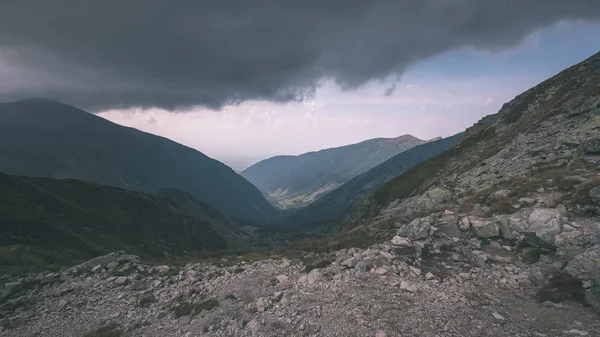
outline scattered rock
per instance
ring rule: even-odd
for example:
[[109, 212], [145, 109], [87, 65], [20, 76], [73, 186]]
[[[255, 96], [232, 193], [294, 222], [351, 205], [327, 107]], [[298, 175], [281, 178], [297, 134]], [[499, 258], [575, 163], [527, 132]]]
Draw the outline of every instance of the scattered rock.
[[356, 264], [355, 268], [363, 272], [368, 272], [373, 266], [373, 261], [370, 259], [363, 259]]
[[397, 235], [401, 237], [405, 237], [411, 240], [418, 240], [427, 238], [432, 221], [432, 217], [425, 217], [423, 218], [417, 218], [408, 224], [401, 227], [398, 231]]
[[309, 285], [311, 285], [321, 280], [322, 276], [320, 269], [312, 269], [306, 278], [306, 282], [307, 281]]
[[561, 216], [559, 212], [553, 209], [545, 208], [537, 208], [529, 215], [529, 227], [528, 231], [536, 233], [536, 235], [547, 243], [554, 244], [554, 237], [562, 231]]
[[584, 151], [588, 154], [600, 154], [600, 138], [595, 138], [585, 141], [583, 144]]
[[412, 243], [410, 239], [404, 237], [396, 236], [391, 240], [392, 245], [403, 247], [412, 246]]
[[375, 336], [376, 337], [387, 337], [387, 335], [385, 331], [381, 330], [377, 332]]
[[589, 195], [595, 203], [600, 203], [600, 186], [597, 186], [589, 190]]
[[508, 190], [498, 190], [490, 195], [488, 198], [489, 200], [494, 201], [504, 199], [510, 197], [513, 193], [512, 191]]
[[585, 300], [588, 305], [597, 313], [600, 314], [600, 287], [596, 287], [594, 288], [586, 289], [585, 292]]
[[496, 312], [493, 312], [492, 315], [496, 320], [501, 321], [505, 321], [505, 318], [503, 316]]
[[358, 264], [359, 260], [358, 258], [354, 257], [352, 257], [342, 262], [341, 265], [345, 267], [352, 268], [353, 268]]
[[567, 273], [578, 279], [585, 280], [591, 280], [600, 285], [600, 245], [589, 248], [589, 249], [584, 252], [575, 256], [571, 261], [569, 261], [565, 269]]
[[521, 253], [523, 261], [526, 263], [532, 264], [535, 263], [539, 260], [541, 252], [540, 248], [530, 247], [524, 247]]
[[417, 286], [413, 284], [403, 280], [400, 284], [400, 289], [411, 293], [415, 293], [419, 291], [418, 290]]
[[518, 198], [518, 203], [523, 206], [529, 206], [535, 204], [535, 199], [529, 198], [520, 198], [519, 200]]
[[276, 276], [276, 278], [279, 283], [286, 283], [288, 280], [288, 276], [284, 275], [280, 275]]
[[500, 232], [496, 221], [492, 221], [485, 219], [474, 217], [470, 217], [470, 222], [473, 230], [477, 236], [483, 238], [488, 238], [500, 236]]

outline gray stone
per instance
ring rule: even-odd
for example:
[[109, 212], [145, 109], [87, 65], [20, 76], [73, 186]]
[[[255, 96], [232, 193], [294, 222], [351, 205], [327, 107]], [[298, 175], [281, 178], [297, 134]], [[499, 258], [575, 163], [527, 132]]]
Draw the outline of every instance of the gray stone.
[[462, 234], [457, 224], [458, 220], [456, 216], [452, 215], [444, 215], [441, 220], [438, 226], [440, 232], [444, 233], [447, 237], [454, 238], [460, 238]]
[[65, 300], [63, 299], [59, 301], [58, 306], [58, 310], [61, 310], [69, 303]]
[[147, 289], [147, 286], [144, 280], [139, 280], [137, 281], [136, 281], [132, 284], [131, 289], [134, 291], [142, 291]]
[[412, 246], [412, 241], [407, 238], [402, 237], [398, 236], [395, 236], [391, 241], [392, 245], [397, 246], [403, 247]]
[[510, 228], [509, 223], [509, 219], [507, 218], [497, 219], [496, 221], [499, 231], [500, 235], [505, 238], [511, 240], [515, 239], [516, 235], [514, 234]]
[[417, 286], [413, 284], [406, 281], [402, 280], [400, 284], [400, 289], [411, 293], [415, 293], [419, 291], [418, 290]]
[[509, 197], [512, 195], [512, 191], [508, 190], [498, 190], [490, 195], [488, 198], [488, 199], [493, 201], [498, 200], [504, 199]]
[[600, 245], [597, 245], [576, 256], [569, 262], [565, 268], [565, 271], [577, 279], [586, 280], [592, 280], [596, 284], [600, 284]]
[[537, 233], [535, 234], [547, 243], [554, 244], [555, 236], [560, 233], [562, 229], [561, 216], [559, 212], [553, 209], [545, 208], [540, 208], [534, 210], [530, 215], [528, 220], [529, 226], [528, 231]]
[[432, 221], [432, 217], [425, 217], [423, 218], [417, 218], [408, 224], [405, 225], [398, 230], [397, 235], [401, 237], [405, 237], [411, 240], [418, 240], [427, 238]]
[[321, 280], [322, 276], [320, 269], [315, 269], [311, 270], [306, 279], [308, 283], [309, 284], [313, 284], [318, 281]]
[[495, 237], [499, 236], [500, 232], [496, 221], [492, 221], [485, 219], [474, 217], [470, 217], [471, 226], [473, 230], [478, 237], [484, 238], [488, 238]]
[[250, 330], [253, 335], [257, 333], [258, 332], [259, 324], [260, 324], [256, 319], [252, 319], [251, 321], [246, 324], [245, 328], [249, 330]]
[[4, 319], [0, 319], [0, 326], [5, 327], [9, 327], [11, 324], [11, 320], [7, 318], [2, 318]]
[[520, 198], [519, 200], [518, 198], [518, 203], [523, 206], [528, 206], [532, 205], [536, 202], [535, 199], [529, 198]]
[[392, 251], [395, 255], [400, 256], [409, 255], [413, 254], [417, 252], [417, 248], [414, 246], [404, 247], [398, 246], [394, 246], [393, 248], [392, 246]]
[[357, 264], [359, 261], [359, 259], [355, 257], [353, 257], [346, 260], [341, 263], [342, 266], [350, 268], [354, 268]]
[[588, 154], [600, 154], [600, 138], [593, 138], [595, 139], [590, 139], [586, 141], [583, 145], [584, 151]]
[[106, 266], [106, 268], [110, 270], [115, 268], [119, 266], [119, 262], [117, 261], [113, 261], [109, 263]]
[[526, 263], [532, 264], [535, 263], [539, 260], [540, 256], [541, 253], [540, 248], [530, 247], [524, 247], [521, 253], [523, 260]]
[[114, 281], [115, 284], [120, 285], [124, 285], [128, 283], [129, 279], [127, 277], [123, 276], [116, 278]]
[[5, 289], [7, 288], [0, 290], [0, 302], [5, 300], [5, 299], [9, 298], [12, 293], [12, 289]]
[[600, 203], [600, 186], [597, 186], [589, 190], [589, 195], [595, 203]]
[[585, 300], [588, 305], [597, 313], [600, 314], [600, 287], [595, 287], [597, 288], [593, 288], [587, 289], [585, 291]]
[[370, 259], [363, 259], [357, 263], [355, 267], [356, 269], [364, 272], [368, 272], [373, 266], [373, 261]]

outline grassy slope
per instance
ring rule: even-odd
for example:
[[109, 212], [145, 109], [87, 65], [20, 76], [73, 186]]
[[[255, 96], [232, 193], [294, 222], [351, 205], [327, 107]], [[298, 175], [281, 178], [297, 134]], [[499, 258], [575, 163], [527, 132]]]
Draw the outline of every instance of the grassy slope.
[[[227, 241], [219, 232], [231, 232], [237, 227], [214, 209], [179, 191], [160, 191], [157, 195], [126, 191], [118, 188], [99, 185], [94, 183], [70, 179], [61, 180], [0, 175], [0, 269], [31, 268], [67, 264], [117, 250], [122, 250], [149, 258], [162, 258], [166, 253], [174, 255], [227, 249]], [[185, 205], [180, 199], [185, 197]]]

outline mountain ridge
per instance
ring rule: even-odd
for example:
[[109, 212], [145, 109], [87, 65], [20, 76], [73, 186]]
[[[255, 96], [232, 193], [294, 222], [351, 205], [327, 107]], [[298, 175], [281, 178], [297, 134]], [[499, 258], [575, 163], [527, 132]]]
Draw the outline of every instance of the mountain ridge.
[[268, 221], [278, 216], [277, 212], [254, 186], [230, 168], [196, 150], [165, 138], [120, 125], [63, 103], [45, 99], [29, 99], [20, 101], [0, 103], [0, 170], [10, 174], [56, 178], [71, 178], [95, 181], [103, 184], [150, 192], [154, 192], [162, 188], [174, 188], [186, 191], [228, 215], [260, 222]]
[[426, 142], [411, 135], [404, 135], [394, 138], [375, 138], [352, 144], [309, 152], [299, 155], [286, 155], [276, 156], [260, 161], [240, 173], [266, 194], [271, 202], [283, 208], [294, 208], [306, 206], [356, 176], [376, 166], [396, 154]]

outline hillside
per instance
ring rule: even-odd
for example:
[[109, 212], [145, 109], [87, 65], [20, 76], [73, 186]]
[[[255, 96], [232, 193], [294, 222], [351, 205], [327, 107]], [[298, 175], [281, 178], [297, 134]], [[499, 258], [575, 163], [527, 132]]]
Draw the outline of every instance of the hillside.
[[56, 178], [75, 178], [128, 189], [153, 192], [163, 188], [173, 188], [185, 191], [227, 215], [262, 222], [273, 219], [278, 213], [254, 186], [223, 164], [195, 150], [172, 141], [131, 128], [123, 127], [71, 106], [49, 100], [31, 99], [8, 103], [0, 103], [0, 171], [16, 175]]
[[395, 138], [377, 138], [350, 145], [307, 153], [297, 156], [277, 156], [259, 162], [244, 170], [241, 174], [266, 194], [273, 203], [285, 209], [296, 208], [306, 206], [356, 176], [367, 171], [399, 153], [426, 142], [409, 135], [405, 135]]
[[167, 256], [188, 254], [219, 250], [244, 248], [248, 243], [251, 233], [232, 222], [216, 210], [185, 193], [175, 190], [161, 190], [154, 194], [145, 194], [73, 179], [53, 179], [12, 176], [0, 173], [0, 264], [1, 270], [20, 268], [29, 269], [44, 268], [52, 264], [61, 265], [87, 259], [121, 249], [148, 258], [163, 258]]
[[355, 203], [364, 196], [380, 187], [388, 181], [398, 176], [415, 165], [451, 148], [461, 137], [462, 133], [450, 137], [422, 144], [396, 155], [370, 170], [355, 177], [313, 203], [277, 221], [281, 225], [290, 226], [307, 225], [313, 223], [319, 223], [340, 218], [350, 211]]

